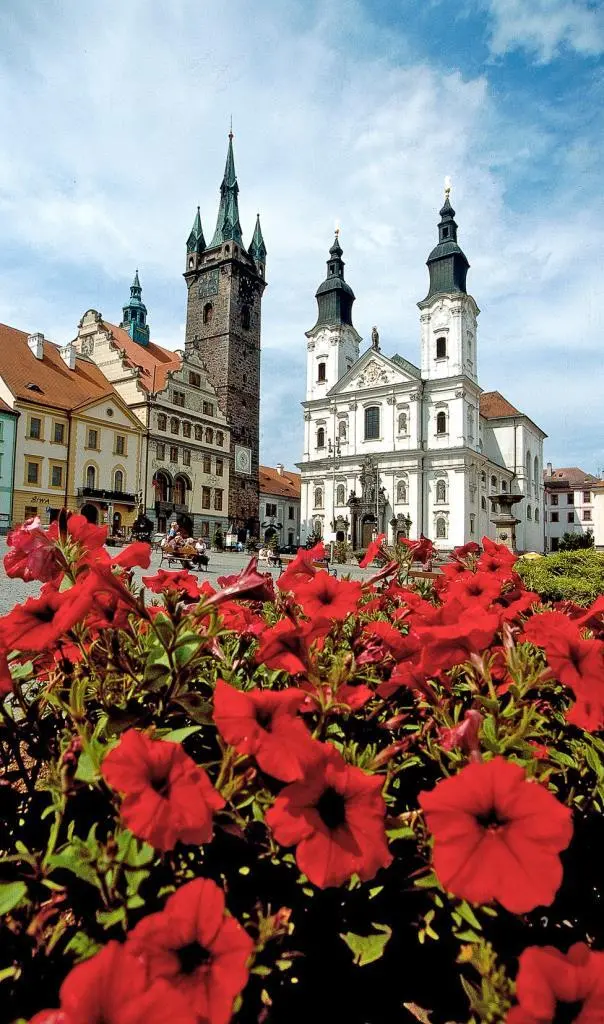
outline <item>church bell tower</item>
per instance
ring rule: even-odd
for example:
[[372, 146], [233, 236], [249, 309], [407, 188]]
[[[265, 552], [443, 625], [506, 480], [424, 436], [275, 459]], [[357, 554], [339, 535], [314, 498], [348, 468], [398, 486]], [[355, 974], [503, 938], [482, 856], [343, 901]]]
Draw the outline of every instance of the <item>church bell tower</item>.
[[210, 379], [216, 390], [220, 407], [229, 422], [231, 438], [228, 510], [231, 527], [242, 540], [259, 534], [259, 414], [260, 390], [261, 299], [265, 288], [266, 250], [258, 216], [251, 242], [247, 250], [243, 242], [238, 205], [239, 186], [236, 178], [232, 131], [229, 135], [226, 164], [220, 191], [220, 200], [216, 228], [209, 244], [204, 240], [199, 207], [187, 242], [185, 278], [188, 294], [185, 345], [186, 352], [196, 351], [204, 362]]

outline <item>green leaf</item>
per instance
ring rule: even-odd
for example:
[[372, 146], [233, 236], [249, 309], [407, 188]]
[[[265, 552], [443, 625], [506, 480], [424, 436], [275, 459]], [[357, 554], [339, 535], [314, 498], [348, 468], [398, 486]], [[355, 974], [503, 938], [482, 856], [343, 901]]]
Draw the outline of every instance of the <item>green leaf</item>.
[[109, 911], [98, 910], [96, 914], [97, 922], [107, 929], [126, 920], [126, 910], [124, 906], [121, 906], [117, 908]]
[[593, 748], [586, 743], [583, 747], [584, 756], [587, 762], [590, 767], [599, 778], [604, 774], [604, 768], [597, 754]]
[[499, 745], [495, 725], [493, 718], [489, 716], [483, 721], [481, 729], [482, 735], [490, 749], [499, 750]]
[[261, 965], [257, 965], [251, 969], [250, 973], [265, 977], [271, 975], [271, 969], [267, 966]]
[[457, 905], [457, 911], [462, 918], [473, 928], [476, 928], [478, 931], [482, 930], [481, 925], [474, 913], [472, 909], [466, 901], [464, 901]]
[[94, 955], [102, 947], [84, 932], [78, 931], [67, 944], [65, 948], [65, 952], [73, 952], [76, 962], [87, 959]]
[[467, 929], [459, 932], [455, 932], [456, 938], [463, 941], [474, 942], [479, 942], [481, 937], [477, 933], [471, 929]]
[[440, 884], [434, 872], [415, 880], [414, 885], [420, 888], [440, 888]]
[[162, 643], [166, 646], [170, 645], [174, 636], [174, 627], [170, 618], [165, 613], [161, 612], [153, 618], [153, 626]]
[[0, 915], [7, 914], [19, 904], [27, 892], [27, 887], [25, 883], [21, 881], [6, 883], [0, 883]]
[[[17, 966], [11, 966], [0, 970], [0, 983], [10, 978], [15, 978], [19, 976], [20, 972], [20, 968]], [[21, 1020], [25, 1024], [26, 1024], [25, 1020], [21, 1018], [14, 1024], [20, 1024]]]
[[159, 738], [165, 741], [176, 743], [181, 743], [189, 736], [199, 731], [201, 727], [199, 725], [195, 725], [171, 731], [166, 734], [159, 736]]
[[98, 770], [88, 752], [82, 751], [79, 756], [77, 769], [75, 775], [75, 779], [82, 782], [92, 784], [96, 782], [99, 776]]
[[174, 658], [176, 663], [180, 668], [189, 663], [199, 650], [202, 643], [202, 637], [195, 633], [189, 632], [179, 637], [174, 649]]
[[548, 747], [548, 754], [549, 758], [564, 767], [576, 768], [576, 764], [573, 758], [566, 754], [552, 747]]
[[385, 948], [392, 934], [392, 930], [388, 925], [372, 922], [372, 927], [378, 931], [368, 936], [361, 936], [350, 932], [340, 935], [353, 954], [353, 961], [358, 966], [364, 966], [374, 962], [382, 957]]
[[78, 857], [76, 852], [70, 848], [53, 855], [48, 859], [48, 863], [51, 868], [60, 868], [70, 871], [82, 880], [100, 889], [101, 883], [96, 871], [92, 865], [87, 861]]
[[386, 830], [386, 835], [390, 840], [415, 838], [415, 834], [412, 828], [406, 826], [402, 827]]
[[20, 681], [28, 679], [34, 675], [33, 667], [33, 663], [29, 661], [23, 664], [15, 664], [13, 661], [10, 665], [11, 675], [14, 680]]
[[202, 724], [212, 724], [212, 718], [213, 706], [211, 702], [205, 699], [198, 693], [193, 691], [179, 695], [173, 702], [182, 707], [193, 721]]

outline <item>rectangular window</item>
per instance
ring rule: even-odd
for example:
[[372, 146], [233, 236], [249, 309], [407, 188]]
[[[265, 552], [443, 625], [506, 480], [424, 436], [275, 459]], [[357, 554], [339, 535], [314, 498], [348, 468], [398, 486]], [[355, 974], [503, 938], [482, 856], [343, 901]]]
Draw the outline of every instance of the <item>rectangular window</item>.
[[55, 422], [53, 426], [53, 439], [54, 443], [63, 444], [65, 435], [65, 426], [63, 423]]
[[87, 439], [87, 449], [98, 449], [98, 431], [95, 429], [89, 429]]
[[210, 509], [211, 505], [211, 491], [209, 487], [202, 487], [202, 509]]
[[171, 446], [169, 452], [169, 461], [174, 463], [178, 463], [178, 446]]
[[203, 415], [214, 416], [214, 407], [213, 403], [204, 400], [203, 405]]
[[37, 417], [31, 417], [29, 424], [29, 432], [28, 437], [35, 439], [41, 439], [42, 435], [42, 420]]
[[551, 494], [550, 497], [550, 502], [552, 506], [557, 506], [558, 504], [558, 494]]
[[591, 492], [589, 491], [583, 491], [583, 503], [590, 503]]
[[201, 533], [202, 537], [209, 537], [210, 528], [209, 530], [210, 525], [209, 522], [205, 521], [201, 523]]
[[221, 447], [223, 446], [224, 442], [224, 436], [222, 431], [217, 431], [216, 434], [216, 444]]
[[173, 390], [173, 403], [178, 406], [183, 407], [185, 406], [185, 393], [181, 391]]
[[39, 464], [36, 462], [27, 462], [27, 484], [38, 484], [39, 480]]
[[325, 382], [326, 378], [326, 365], [323, 361], [318, 364], [318, 382]]
[[120, 455], [124, 455], [126, 450], [126, 439], [124, 435], [115, 435], [115, 454]]
[[574, 493], [569, 493], [567, 496], [567, 504], [570, 505], [574, 505]]
[[61, 487], [63, 483], [63, 467], [58, 465], [53, 465], [51, 468], [51, 487]]
[[165, 445], [160, 443], [156, 444], [156, 454], [157, 460], [161, 461], [165, 461]]
[[559, 513], [557, 512], [552, 512], [551, 515], [551, 522], [554, 523], [558, 523], [559, 521]]
[[380, 433], [380, 411], [379, 407], [370, 407], [365, 409], [365, 440], [375, 439], [379, 439]]
[[203, 469], [203, 473], [207, 474], [211, 473], [211, 457], [207, 455], [203, 456], [203, 461], [202, 465]]
[[294, 520], [295, 518], [295, 510], [294, 506], [289, 506], [288, 515], [288, 519], [290, 520]]
[[183, 465], [187, 466], [191, 466], [191, 457], [190, 450], [186, 449], [183, 449], [182, 454], [182, 461]]
[[222, 510], [223, 498], [223, 491], [216, 488], [214, 498], [214, 510]]
[[217, 476], [223, 476], [224, 468], [224, 463], [222, 458], [216, 458], [216, 467], [215, 471]]
[[265, 512], [266, 516], [273, 517], [277, 515], [277, 507], [276, 503], [266, 503]]
[[197, 388], [201, 388], [201, 377], [200, 373], [190, 371], [188, 376], [189, 384]]
[[575, 515], [574, 511], [571, 511], [567, 513], [567, 519], [568, 523], [574, 523], [575, 521]]
[[183, 423], [183, 436], [186, 437], [191, 437], [191, 425], [189, 422], [185, 421]]
[[582, 517], [584, 521], [591, 521], [592, 517], [592, 515], [591, 510], [587, 509], [584, 509], [583, 512], [583, 517]]
[[39, 509], [35, 506], [25, 506], [24, 511], [24, 519], [27, 520], [33, 518], [39, 515]]

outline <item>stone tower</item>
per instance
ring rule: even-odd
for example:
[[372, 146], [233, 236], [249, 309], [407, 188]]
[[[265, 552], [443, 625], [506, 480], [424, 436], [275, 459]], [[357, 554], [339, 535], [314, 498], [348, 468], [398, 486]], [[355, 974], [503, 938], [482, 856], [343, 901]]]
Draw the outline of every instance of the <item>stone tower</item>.
[[120, 326], [125, 329], [136, 342], [144, 346], [149, 345], [149, 327], [147, 323], [147, 309], [142, 300], [142, 290], [137, 269], [130, 290], [130, 300], [123, 308], [123, 317]]
[[244, 246], [238, 208], [238, 185], [235, 170], [232, 139], [230, 132], [225, 170], [220, 190], [220, 201], [216, 228], [209, 245], [205, 241], [198, 209], [187, 244], [185, 279], [188, 292], [185, 349], [197, 351], [205, 364], [211, 381], [216, 389], [219, 403], [231, 426], [231, 460], [228, 505], [229, 520], [239, 539], [259, 535], [259, 434], [261, 302], [265, 286], [266, 250], [258, 217], [249, 249]]

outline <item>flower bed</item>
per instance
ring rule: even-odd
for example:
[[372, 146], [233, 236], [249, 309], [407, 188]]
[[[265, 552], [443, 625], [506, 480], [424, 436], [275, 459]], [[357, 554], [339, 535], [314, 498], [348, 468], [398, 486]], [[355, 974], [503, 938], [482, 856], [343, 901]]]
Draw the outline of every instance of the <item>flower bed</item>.
[[0, 994], [3, 1019], [50, 1024], [210, 1024], [339, 1020], [351, 1024], [421, 1020], [432, 1022], [604, 1021], [604, 937], [601, 921], [604, 776], [604, 597], [587, 609], [570, 604], [547, 606], [523, 587], [510, 552], [488, 541], [458, 549], [437, 580], [406, 585], [412, 561], [430, 559], [430, 541], [408, 542], [392, 558], [378, 537], [363, 561], [379, 563], [370, 582], [336, 579], [313, 567], [323, 550], [301, 551], [276, 584], [251, 562], [241, 575], [218, 580], [219, 590], [183, 571], [144, 576], [147, 592], [132, 585], [131, 568], [149, 565], [149, 546], [140, 543], [108, 554], [103, 529], [66, 514], [46, 533], [32, 523], [12, 534], [5, 564], [9, 575], [44, 581], [41, 593], [0, 620], [1, 757], [0, 806]]

